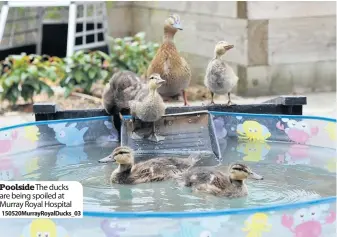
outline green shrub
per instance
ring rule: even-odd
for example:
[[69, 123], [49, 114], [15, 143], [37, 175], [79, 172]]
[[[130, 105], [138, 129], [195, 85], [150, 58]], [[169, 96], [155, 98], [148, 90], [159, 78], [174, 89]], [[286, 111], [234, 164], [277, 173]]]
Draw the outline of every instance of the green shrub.
[[145, 42], [145, 32], [138, 32], [135, 36], [131, 37], [117, 38], [110, 38], [111, 57], [112, 61], [116, 62], [116, 66], [121, 69], [129, 70], [134, 72], [141, 76], [144, 76], [150, 63], [155, 55], [158, 48], [159, 48], [159, 44], [152, 42]]
[[33, 102], [33, 96], [45, 92], [50, 96], [54, 95], [50, 85], [54, 82], [64, 77], [65, 73], [63, 69], [63, 61], [59, 58], [55, 57], [21, 54], [23, 55], [16, 55], [10, 56], [1, 62], [0, 90], [1, 88], [0, 99], [3, 100], [7, 100], [14, 105], [15, 105], [21, 96], [25, 102], [29, 101]]
[[60, 86], [65, 88], [65, 96], [68, 97], [73, 90], [79, 90], [86, 94], [90, 94], [91, 88], [93, 84], [99, 80], [106, 80], [111, 74], [113, 67], [110, 57], [106, 54], [100, 51], [84, 52], [86, 51], [77, 51], [70, 57], [64, 59], [67, 64], [67, 77], [60, 82]]

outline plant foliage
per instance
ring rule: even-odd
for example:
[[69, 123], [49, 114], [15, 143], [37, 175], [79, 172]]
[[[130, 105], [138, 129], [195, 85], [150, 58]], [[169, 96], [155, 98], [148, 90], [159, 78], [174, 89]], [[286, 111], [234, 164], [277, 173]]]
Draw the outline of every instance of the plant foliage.
[[70, 57], [66, 58], [65, 61], [67, 65], [67, 78], [61, 81], [60, 85], [66, 89], [65, 96], [69, 96], [72, 91], [76, 90], [80, 90], [87, 94], [90, 94], [90, 91], [93, 84], [99, 80], [106, 80], [111, 74], [113, 66], [110, 57], [106, 54], [100, 51], [84, 52], [86, 51], [78, 51]]
[[25, 102], [32, 100], [33, 96], [45, 92], [50, 96], [53, 95], [53, 91], [48, 84], [48, 81], [56, 81], [61, 78], [64, 77], [65, 73], [63, 69], [63, 62], [60, 58], [54, 57], [22, 54], [23, 55], [16, 55], [10, 56], [1, 62], [0, 90], [1, 88], [0, 99], [3, 100], [7, 100], [13, 104], [16, 104], [20, 97], [24, 99]]
[[150, 41], [146, 42], [145, 37], [145, 32], [140, 32], [132, 37], [116, 38], [110, 38], [111, 53], [111, 57], [114, 62], [116, 62], [117, 67], [121, 69], [129, 70], [134, 72], [141, 76], [144, 76], [149, 65], [156, 53], [159, 47], [159, 44]]

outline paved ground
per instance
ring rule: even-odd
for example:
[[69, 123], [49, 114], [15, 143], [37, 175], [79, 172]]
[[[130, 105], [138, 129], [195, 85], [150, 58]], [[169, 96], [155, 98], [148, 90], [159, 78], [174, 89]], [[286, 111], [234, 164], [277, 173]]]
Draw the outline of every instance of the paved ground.
[[[337, 109], [336, 100], [336, 95], [335, 91], [330, 93], [322, 93], [308, 94], [304, 94], [304, 96], [307, 96], [307, 105], [304, 106], [303, 113], [306, 115], [312, 115], [319, 116], [336, 118]], [[21, 123], [31, 122], [35, 120], [34, 115], [29, 113], [10, 112], [0, 117], [0, 127], [8, 126]], [[234, 103], [240, 104], [261, 103], [276, 96], [263, 97], [249, 98], [245, 98], [234, 96], [233, 95], [232, 99]], [[227, 101], [227, 97], [223, 98], [218, 98], [215, 102]], [[193, 102], [190, 104], [194, 105], [201, 104], [200, 100], [199, 102]]]

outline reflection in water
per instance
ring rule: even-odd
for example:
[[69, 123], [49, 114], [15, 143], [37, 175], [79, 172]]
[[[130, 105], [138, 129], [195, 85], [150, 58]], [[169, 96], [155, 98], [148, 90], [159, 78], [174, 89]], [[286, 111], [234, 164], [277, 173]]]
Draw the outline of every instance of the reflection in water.
[[279, 153], [277, 162], [280, 164], [291, 165], [304, 164], [308, 165], [310, 164], [309, 149], [311, 147], [304, 145], [292, 144], [294, 145], [290, 145], [288, 151], [283, 154], [280, 154]]
[[19, 180], [21, 175], [20, 174], [19, 170], [13, 162], [13, 160], [7, 157], [5, 158], [0, 159], [0, 181], [6, 181]]
[[337, 160], [334, 156], [333, 158], [329, 159], [326, 164], [325, 167], [329, 172], [336, 173], [336, 164]]
[[75, 146], [69, 147], [65, 146], [58, 151], [57, 155], [56, 166], [60, 167], [69, 165], [73, 165], [78, 164], [86, 160], [88, 157], [85, 151], [84, 150], [84, 146]]
[[266, 142], [257, 142], [245, 141], [247, 142], [242, 142], [238, 144], [237, 149], [237, 151], [245, 155], [242, 159], [245, 161], [253, 162], [257, 162], [265, 159], [267, 155], [271, 148]]

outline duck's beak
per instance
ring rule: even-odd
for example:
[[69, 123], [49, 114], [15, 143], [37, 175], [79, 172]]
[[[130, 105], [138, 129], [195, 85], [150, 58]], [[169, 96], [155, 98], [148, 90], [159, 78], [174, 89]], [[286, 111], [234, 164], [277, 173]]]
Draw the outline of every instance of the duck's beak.
[[176, 23], [172, 25], [175, 29], [182, 30], [183, 30], [181, 24], [180, 23]]
[[103, 158], [98, 161], [99, 163], [103, 163], [116, 162], [116, 161], [111, 154]]
[[224, 47], [227, 51], [228, 50], [234, 48], [234, 45], [228, 45]]
[[249, 176], [249, 178], [257, 180], [263, 180], [263, 177], [262, 176], [257, 174], [253, 172], [251, 172]]
[[160, 80], [159, 78], [156, 82], [157, 85], [161, 85], [165, 83], [166, 81], [165, 80], [160, 78]]

